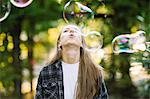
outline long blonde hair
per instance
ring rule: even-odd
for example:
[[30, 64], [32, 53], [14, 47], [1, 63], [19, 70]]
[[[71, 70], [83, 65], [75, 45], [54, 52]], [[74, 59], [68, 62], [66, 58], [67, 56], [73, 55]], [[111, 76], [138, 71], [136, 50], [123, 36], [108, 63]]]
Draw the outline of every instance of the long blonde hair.
[[[78, 75], [77, 85], [75, 95], [76, 99], [91, 99], [97, 94], [98, 94], [100, 87], [102, 76], [100, 68], [100, 66], [94, 62], [91, 58], [90, 54], [88, 52], [85, 48], [86, 44], [83, 37], [82, 38], [82, 43], [83, 47], [80, 47], [80, 59]], [[56, 53], [52, 60], [51, 59], [50, 64], [52, 64], [58, 60], [60, 60], [62, 56], [61, 57], [61, 52], [59, 46], [58, 46], [60, 41], [60, 37], [59, 35], [57, 42], [57, 46]]]

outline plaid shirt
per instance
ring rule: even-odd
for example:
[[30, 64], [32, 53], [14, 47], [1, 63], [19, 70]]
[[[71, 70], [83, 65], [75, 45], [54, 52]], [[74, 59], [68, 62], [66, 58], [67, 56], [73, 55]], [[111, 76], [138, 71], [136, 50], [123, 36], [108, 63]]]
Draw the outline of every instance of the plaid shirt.
[[[61, 62], [60, 60], [51, 65], [47, 65], [49, 66], [44, 67], [40, 73], [38, 80], [38, 84], [37, 85], [35, 99], [64, 99], [64, 93], [63, 78], [63, 74]], [[103, 82], [100, 87], [100, 91], [98, 92], [100, 92], [96, 97], [95, 95], [93, 99], [108, 99], [108, 96], [104, 81]]]

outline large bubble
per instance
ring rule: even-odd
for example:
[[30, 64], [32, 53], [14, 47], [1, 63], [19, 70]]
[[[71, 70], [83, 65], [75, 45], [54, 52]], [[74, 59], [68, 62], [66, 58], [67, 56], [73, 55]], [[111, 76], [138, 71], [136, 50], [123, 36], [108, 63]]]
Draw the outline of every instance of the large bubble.
[[94, 18], [94, 14], [92, 10], [86, 6], [78, 2], [71, 0], [72, 1], [67, 2], [64, 7], [63, 16], [64, 20], [68, 23], [74, 23], [78, 25], [82, 25], [81, 26], [85, 25], [85, 22], [89, 19], [90, 19]]
[[146, 42], [145, 33], [144, 31], [138, 31], [134, 34], [131, 34], [130, 37], [130, 45], [132, 45], [133, 50], [137, 51], [138, 50], [145, 51], [146, 49], [145, 40]]
[[137, 31], [136, 33], [132, 34], [120, 35], [114, 38], [112, 42], [112, 46], [114, 54], [115, 53], [121, 53], [123, 52], [128, 53], [132, 53], [140, 51], [145, 51], [146, 49], [145, 40], [146, 42], [145, 33], [144, 31]]
[[7, 0], [0, 0], [0, 22], [1, 22], [7, 18], [10, 13], [11, 9], [11, 5], [9, 1]]
[[102, 49], [98, 49], [96, 50], [90, 51], [91, 56], [94, 61], [99, 64], [103, 58], [104, 56], [104, 50]]
[[85, 37], [85, 41], [87, 45], [87, 49], [90, 50], [96, 50], [101, 48], [103, 44], [103, 37], [100, 32], [94, 31], [92, 31], [88, 33]]
[[32, 3], [33, 0], [10, 0], [10, 1], [14, 6], [22, 8], [23, 7], [25, 7]]

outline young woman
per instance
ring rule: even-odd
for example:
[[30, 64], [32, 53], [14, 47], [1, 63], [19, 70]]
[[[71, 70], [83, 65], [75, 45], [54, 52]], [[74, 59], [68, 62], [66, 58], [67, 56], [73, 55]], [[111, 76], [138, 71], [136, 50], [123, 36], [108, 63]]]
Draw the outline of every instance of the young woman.
[[38, 99], [108, 99], [107, 89], [106, 89], [104, 81], [102, 77], [101, 71], [99, 65], [94, 63], [91, 58], [88, 52], [85, 48], [86, 44], [83, 38], [80, 34], [82, 33], [81, 29], [79, 28], [75, 25], [68, 25], [63, 28], [61, 33], [58, 39], [57, 46], [57, 50], [56, 54], [49, 64], [48, 66], [44, 67], [40, 73], [38, 80], [38, 84], [37, 85], [35, 98]]

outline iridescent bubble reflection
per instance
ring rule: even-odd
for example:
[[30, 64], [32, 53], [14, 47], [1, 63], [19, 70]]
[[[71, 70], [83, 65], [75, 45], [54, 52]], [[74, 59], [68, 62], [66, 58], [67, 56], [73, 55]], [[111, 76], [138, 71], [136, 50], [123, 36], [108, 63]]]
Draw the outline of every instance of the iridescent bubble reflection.
[[146, 46], [145, 41], [146, 43], [145, 32], [143, 31], [137, 31], [137, 32], [133, 34], [129, 34], [121, 35], [118, 36], [113, 39], [112, 44], [113, 52], [116, 53], [121, 53], [123, 52], [128, 53], [132, 53], [140, 51], [144, 51], [146, 50]]
[[75, 23], [75, 24], [83, 26], [87, 20], [88, 19], [94, 18], [94, 14], [92, 10], [86, 6], [78, 2], [74, 1], [70, 0], [72, 1], [67, 2], [64, 7], [63, 16], [63, 17], [65, 21], [65, 22], [70, 23]]
[[33, 0], [10, 0], [10, 1], [14, 6], [22, 8], [23, 7], [25, 7], [32, 3]]
[[9, 1], [4, 0], [0, 0], [0, 22], [1, 22], [7, 18], [10, 13], [11, 9], [11, 5]]

